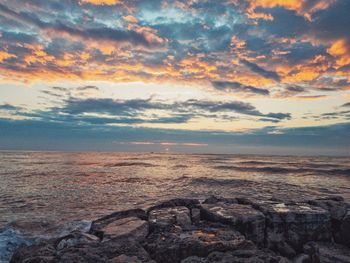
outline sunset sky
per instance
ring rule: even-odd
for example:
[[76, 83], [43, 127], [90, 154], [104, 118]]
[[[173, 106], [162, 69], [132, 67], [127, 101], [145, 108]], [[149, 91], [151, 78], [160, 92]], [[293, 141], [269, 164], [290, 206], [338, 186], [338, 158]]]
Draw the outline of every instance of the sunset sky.
[[53, 150], [163, 151], [232, 153], [315, 154], [350, 155], [350, 0], [172, 0], [0, 0], [0, 149]]

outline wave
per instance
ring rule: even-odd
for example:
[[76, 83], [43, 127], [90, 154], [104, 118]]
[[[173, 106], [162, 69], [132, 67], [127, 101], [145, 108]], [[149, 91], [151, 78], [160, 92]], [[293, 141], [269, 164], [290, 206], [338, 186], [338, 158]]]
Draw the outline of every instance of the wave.
[[224, 170], [233, 170], [245, 172], [253, 172], [270, 173], [274, 174], [287, 173], [297, 173], [304, 174], [306, 173], [330, 175], [350, 175], [350, 169], [345, 168], [343, 169], [336, 168], [334, 169], [328, 169], [306, 168], [287, 168], [270, 166], [258, 167], [248, 166], [242, 167], [244, 166], [222, 165], [217, 165], [219, 166], [214, 166], [215, 169]]
[[12, 255], [17, 248], [22, 245], [30, 245], [32, 242], [24, 237], [22, 235], [19, 231], [11, 227], [4, 227], [6, 228], [0, 230], [0, 263], [6, 263], [10, 261]]
[[[196, 178], [191, 178], [190, 184], [204, 184], [214, 186], [212, 185], [225, 186], [237, 186], [235, 187], [245, 186], [253, 184], [253, 182], [248, 180], [240, 179], [233, 179], [217, 178], [203, 177], [200, 177]], [[184, 178], [188, 179], [188, 177], [186, 177]]]
[[108, 164], [104, 165], [104, 167], [123, 167], [134, 166], [151, 167], [155, 167], [159, 166], [154, 164], [142, 162], [118, 162], [120, 163]]

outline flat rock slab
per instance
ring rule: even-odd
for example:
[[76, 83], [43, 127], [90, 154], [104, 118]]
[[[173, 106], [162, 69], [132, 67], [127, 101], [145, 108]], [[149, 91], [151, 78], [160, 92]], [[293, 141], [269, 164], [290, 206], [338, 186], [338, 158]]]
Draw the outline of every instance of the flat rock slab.
[[191, 216], [190, 211], [187, 207], [183, 206], [178, 206], [176, 207], [168, 207], [151, 210], [149, 213], [149, 221], [152, 226], [161, 228], [176, 224], [177, 225], [184, 227], [191, 225]]
[[130, 237], [134, 239], [135, 240], [139, 241], [143, 239], [148, 235], [149, 231], [149, 226], [147, 221], [134, 217], [128, 217], [130, 218], [125, 218], [114, 221], [103, 228], [102, 227], [103, 235], [103, 241], [106, 241], [123, 237]]
[[206, 228], [200, 229], [186, 231], [164, 232], [153, 233], [148, 237], [145, 246], [146, 250], [150, 253], [151, 257], [158, 262], [176, 263], [190, 256], [195, 256], [204, 257], [214, 251], [231, 251], [235, 250], [255, 247], [253, 243], [245, 239], [245, 237], [238, 232], [230, 229]]
[[249, 205], [244, 205], [232, 203], [219, 202], [214, 204], [201, 204], [201, 214], [204, 219], [214, 222], [218, 222], [234, 226], [243, 234], [249, 239], [256, 243], [261, 244], [263, 243], [264, 239], [265, 221], [265, 217], [263, 213], [253, 208]]

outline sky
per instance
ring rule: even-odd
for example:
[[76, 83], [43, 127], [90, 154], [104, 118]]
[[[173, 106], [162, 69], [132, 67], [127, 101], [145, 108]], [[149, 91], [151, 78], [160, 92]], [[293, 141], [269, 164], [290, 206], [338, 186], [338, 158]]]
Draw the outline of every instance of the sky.
[[350, 1], [342, 0], [113, 0], [1, 0], [0, 8], [0, 150], [135, 151], [265, 154], [350, 155]]

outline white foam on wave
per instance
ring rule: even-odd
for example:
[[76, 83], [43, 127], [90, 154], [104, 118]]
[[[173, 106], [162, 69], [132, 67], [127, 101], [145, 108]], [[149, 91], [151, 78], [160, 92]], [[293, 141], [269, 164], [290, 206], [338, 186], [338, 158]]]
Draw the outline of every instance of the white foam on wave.
[[0, 263], [8, 263], [16, 249], [22, 245], [30, 245], [41, 240], [56, 238], [60, 237], [65, 236], [74, 231], [79, 231], [85, 233], [89, 231], [91, 227], [92, 221], [84, 220], [80, 220], [78, 221], [71, 221], [66, 223], [43, 231], [37, 232], [28, 233], [27, 231], [21, 231], [20, 229], [16, 229], [9, 224], [9, 225], [0, 230]]
[[15, 250], [16, 249], [23, 244], [28, 245], [31, 243], [29, 239], [27, 239], [17, 230], [11, 227], [5, 227], [4, 229], [0, 230], [0, 263], [7, 263], [10, 261], [11, 257]]

